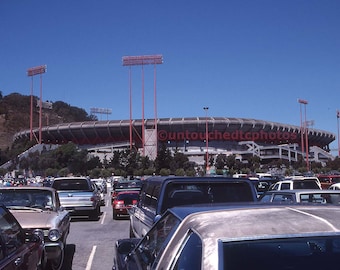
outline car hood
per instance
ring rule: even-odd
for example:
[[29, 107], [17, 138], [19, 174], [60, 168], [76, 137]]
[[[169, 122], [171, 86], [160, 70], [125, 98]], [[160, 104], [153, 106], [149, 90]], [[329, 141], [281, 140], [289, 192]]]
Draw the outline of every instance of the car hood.
[[41, 211], [41, 212], [25, 210], [10, 210], [10, 211], [15, 217], [19, 222], [24, 229], [31, 228], [48, 228], [55, 227], [57, 223], [58, 215], [57, 213], [49, 211]]

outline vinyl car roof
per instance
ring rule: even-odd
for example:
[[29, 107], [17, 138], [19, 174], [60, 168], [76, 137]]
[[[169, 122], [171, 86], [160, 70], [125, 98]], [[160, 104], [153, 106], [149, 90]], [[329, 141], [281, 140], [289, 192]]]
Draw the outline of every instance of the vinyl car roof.
[[338, 233], [340, 236], [340, 207], [331, 205], [309, 205], [293, 204], [287, 205], [265, 204], [256, 203], [252, 204], [248, 204], [224, 205], [219, 205], [203, 207], [175, 207], [169, 210], [183, 221], [181, 226], [189, 229], [193, 229], [199, 233], [203, 239], [208, 238], [220, 239], [227, 238], [231, 241], [233, 239], [247, 238], [251, 239], [258, 238], [264, 238], [276, 236], [311, 234], [330, 233]]

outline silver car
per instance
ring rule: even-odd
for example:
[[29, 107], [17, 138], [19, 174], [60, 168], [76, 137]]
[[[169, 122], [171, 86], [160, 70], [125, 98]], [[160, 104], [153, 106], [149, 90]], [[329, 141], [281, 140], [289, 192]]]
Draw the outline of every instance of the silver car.
[[338, 269], [340, 253], [340, 206], [326, 205], [299, 204], [295, 205], [253, 204], [247, 205], [239, 205], [200, 207], [180, 207], [169, 209], [142, 239], [126, 239], [118, 240], [115, 245], [114, 270], [129, 269], [188, 269], [192, 270], [205, 269], [213, 270], [217, 269], [240, 270], [247, 270], [252, 268], [264, 270], [279, 269]]
[[59, 200], [58, 194], [55, 189], [44, 187], [6, 187], [0, 188], [0, 203], [6, 206], [19, 222], [24, 230], [29, 233], [40, 232], [43, 236], [44, 240], [43, 263], [43, 268], [55, 270], [61, 269], [63, 262], [66, 242], [70, 227], [70, 216], [68, 212], [61, 207]]

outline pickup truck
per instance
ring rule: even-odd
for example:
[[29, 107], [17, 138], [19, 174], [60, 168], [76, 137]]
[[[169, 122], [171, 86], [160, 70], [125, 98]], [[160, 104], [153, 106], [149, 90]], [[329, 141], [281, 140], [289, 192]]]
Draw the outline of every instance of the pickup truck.
[[133, 207], [129, 210], [130, 222], [130, 237], [142, 238], [167, 209], [173, 207], [182, 205], [205, 204], [223, 203], [230, 202], [257, 202], [257, 194], [255, 186], [250, 180], [242, 178], [213, 177], [174, 177], [176, 176], [167, 177], [155, 176], [144, 180], [141, 189], [137, 205]]
[[83, 177], [62, 177], [58, 178], [55, 178], [51, 186], [52, 188], [56, 189], [59, 195], [61, 205], [65, 209], [69, 211], [71, 215], [83, 216], [84, 215], [88, 216], [92, 220], [98, 220], [101, 212], [100, 208], [101, 202], [100, 194], [95, 184], [89, 178]]

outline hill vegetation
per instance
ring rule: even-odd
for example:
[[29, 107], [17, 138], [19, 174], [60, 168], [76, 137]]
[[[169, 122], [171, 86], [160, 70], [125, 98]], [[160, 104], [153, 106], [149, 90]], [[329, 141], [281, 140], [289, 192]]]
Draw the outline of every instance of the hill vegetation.
[[[21, 131], [30, 129], [31, 96], [27, 96], [17, 93], [13, 93], [3, 97], [1, 90], [0, 92], [0, 161], [9, 159], [18, 152], [26, 149], [16, 149], [21, 147], [26, 148], [25, 146], [12, 145], [14, 134]], [[42, 126], [53, 125], [62, 123], [97, 120], [95, 116], [86, 114], [88, 113], [84, 109], [72, 106], [62, 101], [57, 101], [52, 103], [52, 108], [42, 108]], [[39, 105], [38, 107], [39, 98], [33, 95], [33, 115], [32, 119], [34, 128], [39, 127]], [[25, 144], [29, 142], [22, 142]]]

